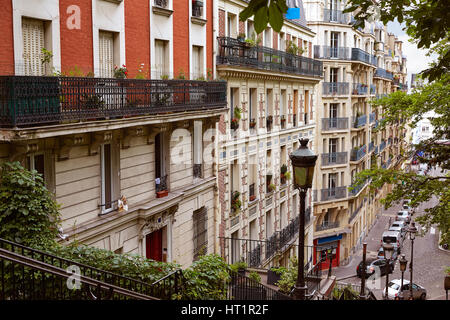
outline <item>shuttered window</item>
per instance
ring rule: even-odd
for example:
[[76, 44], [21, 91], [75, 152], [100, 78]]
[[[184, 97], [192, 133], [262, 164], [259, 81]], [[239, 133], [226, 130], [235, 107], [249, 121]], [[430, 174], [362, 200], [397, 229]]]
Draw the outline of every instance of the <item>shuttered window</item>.
[[207, 236], [207, 210], [205, 206], [193, 212], [193, 224], [194, 234], [193, 238], [194, 244], [194, 261], [198, 259], [201, 255], [205, 255], [207, 252], [207, 243], [208, 245]]
[[99, 31], [99, 55], [100, 77], [104, 77], [108, 78], [113, 77], [114, 73], [113, 74], [114, 66], [114, 40], [113, 33], [111, 32]]
[[45, 75], [45, 67], [41, 62], [41, 58], [42, 50], [44, 47], [44, 22], [40, 20], [24, 18], [22, 20], [23, 50], [23, 74], [26, 75], [40, 76]]
[[192, 60], [193, 66], [192, 71], [193, 69], [193, 75], [192, 79], [196, 79], [202, 76], [203, 76], [203, 55], [202, 50], [203, 52], [203, 47], [199, 46], [193, 46], [193, 55]]

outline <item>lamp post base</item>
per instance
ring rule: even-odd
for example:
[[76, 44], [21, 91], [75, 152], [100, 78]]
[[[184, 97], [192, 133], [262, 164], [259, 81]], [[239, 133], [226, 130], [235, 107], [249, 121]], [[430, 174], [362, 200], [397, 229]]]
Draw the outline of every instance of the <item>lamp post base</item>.
[[298, 286], [294, 285], [293, 294], [295, 300], [305, 300], [305, 298], [307, 290], [307, 286]]

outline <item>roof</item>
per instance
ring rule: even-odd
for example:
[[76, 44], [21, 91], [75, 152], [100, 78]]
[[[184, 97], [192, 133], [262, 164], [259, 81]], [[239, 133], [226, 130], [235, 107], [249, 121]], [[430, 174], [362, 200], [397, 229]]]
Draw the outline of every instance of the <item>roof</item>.
[[[309, 30], [311, 30], [311, 29], [307, 27], [307, 24], [305, 12], [303, 2], [302, 0], [287, 0], [286, 3], [289, 8], [300, 8], [300, 18], [298, 19], [286, 19], [286, 20], [295, 24], [303, 27]], [[285, 14], [282, 15], [285, 16]]]

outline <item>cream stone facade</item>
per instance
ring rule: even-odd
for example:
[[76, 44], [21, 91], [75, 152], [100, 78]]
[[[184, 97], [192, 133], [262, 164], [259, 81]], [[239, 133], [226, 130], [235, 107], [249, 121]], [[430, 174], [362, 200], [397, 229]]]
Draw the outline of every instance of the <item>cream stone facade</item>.
[[[305, 20], [286, 21], [279, 34], [269, 27], [257, 37], [254, 31], [252, 19], [244, 23], [238, 20], [239, 14], [248, 3], [244, 1], [220, 1], [218, 8], [218, 33], [216, 69], [219, 77], [227, 81], [229, 111], [219, 122], [219, 154], [217, 170], [220, 208], [217, 220], [220, 239], [217, 245], [219, 251], [230, 263], [244, 260], [250, 267], [263, 268], [282, 265], [287, 266], [290, 257], [297, 254], [299, 203], [298, 190], [294, 189], [291, 179], [286, 178], [281, 168], [284, 164], [286, 172], [292, 172], [289, 154], [299, 147], [298, 139], [309, 138], [309, 146], [314, 150], [317, 97], [315, 88], [322, 75], [321, 62], [312, 59], [312, 44], [315, 34], [307, 27]], [[307, 197], [307, 209], [305, 237], [305, 245], [312, 247], [313, 231], [310, 217], [311, 193]], [[287, 49], [291, 43], [303, 49], [300, 55], [289, 54]], [[236, 126], [233, 122], [236, 108], [241, 109], [241, 117]], [[305, 263], [312, 262], [312, 252], [308, 251], [305, 257]], [[241, 207], [234, 210], [235, 198], [241, 202]], [[249, 44], [239, 37], [253, 39], [255, 43]], [[280, 242], [283, 248], [278, 251]]]
[[[370, 100], [395, 90], [392, 73], [394, 66], [388, 55], [390, 48], [394, 49], [394, 42], [386, 32], [386, 27], [377, 22], [367, 23], [363, 29], [353, 29], [351, 14], [343, 12], [345, 4], [340, 1], [311, 1], [305, 0], [307, 25], [317, 34], [314, 40], [314, 57], [324, 62], [324, 78], [318, 89], [318, 98], [316, 137], [316, 149], [319, 153], [319, 159], [316, 168], [314, 199], [313, 203], [315, 220], [314, 233], [314, 245], [319, 251], [331, 247], [335, 248], [336, 253], [333, 258], [333, 266], [345, 263], [361, 242], [373, 223], [380, 208], [378, 199], [390, 189], [378, 191], [375, 198], [368, 193], [369, 180], [363, 185], [354, 185], [355, 174], [365, 169], [370, 168], [379, 152], [381, 159], [377, 165], [389, 166], [387, 149], [392, 148], [396, 158], [400, 149], [400, 134], [396, 127], [388, 128], [380, 132], [374, 130], [381, 118], [381, 111], [371, 105]], [[382, 139], [387, 139], [388, 133], [392, 141], [387, 148]], [[395, 49], [401, 50], [401, 44], [397, 40]], [[404, 58], [401, 63], [406, 63]]]

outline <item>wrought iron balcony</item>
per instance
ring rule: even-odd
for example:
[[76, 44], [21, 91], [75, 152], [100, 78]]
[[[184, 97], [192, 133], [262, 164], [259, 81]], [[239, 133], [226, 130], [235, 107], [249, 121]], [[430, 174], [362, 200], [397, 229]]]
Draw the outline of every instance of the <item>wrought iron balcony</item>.
[[351, 59], [351, 60], [355, 61], [359, 61], [376, 66], [376, 58], [375, 56], [370, 54], [363, 50], [358, 48], [352, 48]]
[[353, 184], [350, 186], [352, 189], [351, 191], [349, 188], [349, 197], [357, 195], [367, 184], [368, 180], [367, 180], [362, 183], [358, 184]]
[[384, 140], [380, 143], [379, 148], [379, 152], [381, 152], [385, 149], [386, 145], [386, 141]]
[[358, 83], [353, 83], [352, 91], [352, 95], [367, 95], [368, 91], [368, 86], [364, 84]]
[[324, 16], [323, 21], [326, 22], [333, 22], [343, 24], [349, 24], [351, 21], [351, 14], [349, 13], [345, 13], [341, 10], [324, 9], [323, 14], [324, 12]]
[[376, 99], [380, 99], [387, 96], [387, 94], [376, 94]]
[[376, 93], [376, 86], [375, 84], [371, 84], [370, 87], [370, 95], [375, 95]]
[[[345, 186], [340, 186], [342, 187], [328, 188], [329, 189], [314, 190], [313, 195], [314, 201], [328, 201], [338, 199], [342, 199], [347, 197], [347, 187]], [[318, 198], [318, 194], [319, 192], [319, 196]]]
[[339, 226], [339, 221], [332, 222], [326, 221], [327, 222], [323, 222], [321, 225], [317, 225], [315, 231], [318, 232], [335, 228], [338, 228]]
[[378, 77], [387, 79], [392, 80], [393, 80], [393, 74], [390, 72], [382, 68], [377, 68], [374, 74], [374, 77]]
[[86, 121], [171, 113], [226, 108], [227, 104], [226, 96], [227, 84], [223, 81], [160, 80], [117, 79], [111, 78], [53, 77], [29, 76], [0, 76], [0, 127], [37, 126], [49, 124], [56, 124], [69, 121]]
[[369, 115], [369, 123], [373, 123], [375, 122], [376, 114], [375, 112], [371, 113]]
[[367, 147], [368, 146], [364, 145], [357, 149], [353, 149], [351, 152], [350, 159], [350, 161], [358, 161], [360, 160], [366, 155], [367, 151]]
[[335, 152], [331, 153], [326, 153], [322, 154], [322, 166], [334, 165], [339, 164], [343, 164], [347, 163], [347, 156], [348, 152]]
[[369, 152], [368, 150], [369, 153], [373, 151], [375, 147], [374, 144], [374, 142], [370, 142], [369, 145]]
[[325, 96], [330, 95], [348, 95], [349, 93], [349, 83], [347, 82], [323, 82], [322, 94]]
[[379, 146], [375, 146], [374, 154], [377, 155], [378, 155], [379, 151]]
[[262, 46], [253, 46], [246, 43], [230, 37], [218, 37], [218, 54], [216, 58], [218, 65], [235, 65], [248, 67], [256, 69], [287, 73], [315, 77], [322, 77], [323, 71], [322, 62], [318, 60], [296, 55]]
[[351, 48], [347, 47], [338, 47], [319, 45], [315, 45], [314, 48], [314, 58], [319, 59], [329, 59], [350, 60], [351, 58]]
[[322, 118], [322, 131], [341, 130], [348, 129], [349, 118], [347, 117], [345, 118]]
[[367, 121], [367, 115], [363, 114], [365, 115], [363, 115], [356, 117], [352, 117], [353, 126], [354, 128], [358, 128], [366, 125]]

